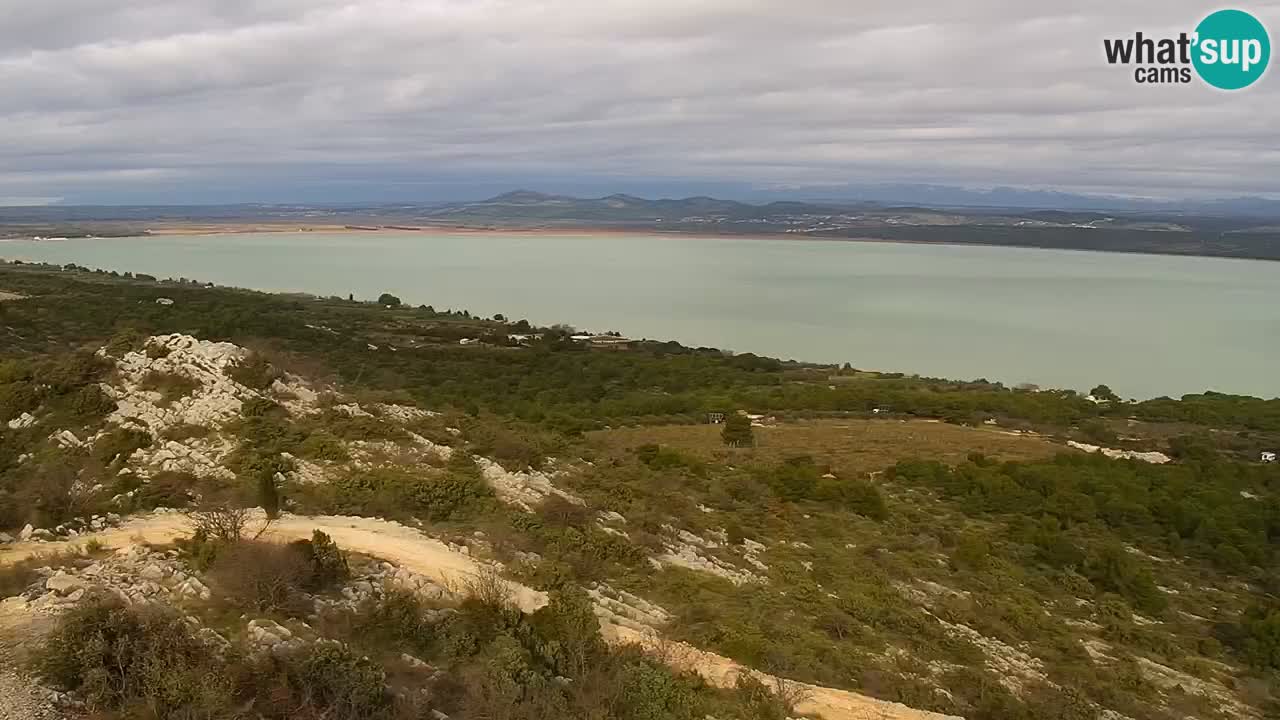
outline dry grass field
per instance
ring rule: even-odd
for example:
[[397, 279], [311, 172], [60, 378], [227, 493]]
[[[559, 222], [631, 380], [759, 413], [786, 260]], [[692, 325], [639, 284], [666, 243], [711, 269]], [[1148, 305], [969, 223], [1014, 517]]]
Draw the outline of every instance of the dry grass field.
[[948, 462], [962, 461], [968, 454], [976, 452], [1009, 460], [1035, 459], [1073, 450], [1039, 437], [1015, 435], [995, 428], [972, 428], [925, 420], [880, 420], [841, 419], [791, 422], [755, 428], [756, 449], [731, 451], [723, 446], [720, 436], [721, 427], [717, 425], [630, 427], [588, 433], [588, 441], [593, 448], [608, 454], [624, 452], [649, 442], [682, 450], [709, 460], [728, 457], [730, 453], [751, 453], [754, 459], [770, 462], [805, 453], [845, 474], [868, 473], [880, 470], [902, 459], [932, 459]]

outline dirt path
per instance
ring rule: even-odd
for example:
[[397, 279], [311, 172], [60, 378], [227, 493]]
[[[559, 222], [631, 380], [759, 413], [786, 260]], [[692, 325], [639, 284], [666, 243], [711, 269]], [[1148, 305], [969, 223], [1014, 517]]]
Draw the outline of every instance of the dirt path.
[[[676, 669], [697, 672], [711, 684], [720, 687], [732, 687], [741, 674], [749, 673], [770, 688], [776, 688], [777, 678], [762, 672], [744, 667], [731, 659], [679, 642], [668, 640], [656, 634], [610, 624], [602, 625], [602, 634], [612, 644], [637, 644]], [[882, 700], [848, 691], [784, 680], [782, 683], [800, 699], [796, 706], [797, 713], [816, 714], [827, 720], [962, 720], [951, 716], [911, 708], [901, 704]]]
[[[353, 516], [302, 516], [284, 515], [270, 526], [261, 538], [285, 541], [311, 537], [313, 530], [318, 528], [328, 534], [344, 549], [388, 560], [416, 573], [426, 576], [446, 587], [458, 588], [484, 571], [484, 567], [472, 558], [452, 550], [444, 543], [398, 523]], [[185, 515], [176, 512], [132, 518], [121, 526], [59, 542], [22, 543], [0, 546], [0, 563], [15, 562], [35, 554], [63, 550], [93, 538], [112, 548], [142, 542], [161, 544], [190, 535], [193, 529]], [[545, 594], [522, 585], [508, 582], [513, 599], [523, 611], [531, 612], [548, 602]]]
[[37, 615], [25, 611], [25, 606], [9, 601], [0, 601], [0, 720], [62, 720], [67, 715], [56, 708], [39, 686], [23, 671], [17, 658], [29, 651], [33, 642], [43, 636], [44, 628], [51, 620], [50, 616]]
[[[381, 558], [454, 588], [483, 572], [484, 566], [469, 556], [451, 550], [447, 545], [418, 531], [396, 523], [369, 518], [342, 516], [286, 516], [271, 525], [264, 537], [287, 540], [310, 537], [314, 529], [321, 529], [345, 549]], [[165, 543], [190, 534], [191, 528], [185, 515], [168, 513], [135, 518], [118, 527], [60, 542], [8, 544], [0, 547], [0, 565], [19, 561], [34, 555], [61, 550], [93, 538], [108, 546], [118, 547], [141, 542]], [[772, 685], [772, 677], [743, 667], [729, 659], [685, 644], [664, 640], [655, 633], [645, 633], [604, 622], [601, 633], [612, 643], [638, 643], [678, 669], [696, 671], [716, 686], [732, 686], [741, 672], [747, 672]], [[801, 712], [817, 714], [826, 720], [943, 720], [950, 717], [841, 690], [800, 684], [805, 698], [798, 708]], [[547, 603], [546, 594], [516, 583], [508, 582], [514, 601], [527, 613]]]

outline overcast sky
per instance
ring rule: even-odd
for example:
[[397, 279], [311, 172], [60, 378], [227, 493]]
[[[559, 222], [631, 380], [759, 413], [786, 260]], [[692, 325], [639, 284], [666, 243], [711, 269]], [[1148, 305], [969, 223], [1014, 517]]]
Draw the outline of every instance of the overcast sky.
[[[602, 195], [621, 190], [656, 195], [757, 193], [796, 188], [823, 197], [850, 183], [933, 183], [983, 187], [999, 185], [1158, 197], [1280, 195], [1280, 70], [1245, 91], [1225, 94], [1202, 85], [1140, 86], [1131, 70], [1105, 64], [1102, 38], [1189, 31], [1215, 4], [1118, 0], [871, 2], [847, 0], [0, 0], [0, 204], [56, 199], [71, 203], [460, 199], [518, 187]], [[1243, 5], [1278, 35], [1280, 2]]]

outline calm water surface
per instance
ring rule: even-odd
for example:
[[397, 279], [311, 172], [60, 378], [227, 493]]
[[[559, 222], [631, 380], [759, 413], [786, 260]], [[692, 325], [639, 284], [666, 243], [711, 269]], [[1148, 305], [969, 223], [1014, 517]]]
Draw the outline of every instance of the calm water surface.
[[2, 243], [0, 257], [78, 264], [262, 289], [372, 298], [386, 290], [411, 303], [527, 318], [538, 324], [566, 322], [578, 327], [811, 361], [852, 363], [855, 367], [1082, 389], [1104, 382], [1125, 396], [1177, 395], [1211, 389], [1272, 397], [1280, 395], [1280, 263], [1274, 262], [985, 247], [792, 240], [606, 236], [268, 233], [255, 234]]

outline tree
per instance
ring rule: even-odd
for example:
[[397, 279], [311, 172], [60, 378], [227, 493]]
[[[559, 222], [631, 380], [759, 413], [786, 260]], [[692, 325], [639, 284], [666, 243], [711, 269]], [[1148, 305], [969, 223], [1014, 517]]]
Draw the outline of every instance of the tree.
[[378, 298], [377, 303], [384, 306], [398, 307], [402, 304], [401, 299], [389, 293], [383, 292]]
[[722, 439], [725, 445], [731, 447], [752, 447], [754, 443], [753, 430], [749, 419], [746, 415], [739, 413], [731, 413], [726, 416], [722, 431]]
[[1116, 401], [1120, 400], [1119, 396], [1114, 393], [1106, 384], [1100, 384], [1091, 390], [1090, 395], [1099, 400], [1112, 401]]
[[264, 474], [259, 476], [258, 493], [259, 504], [265, 512], [269, 519], [274, 519], [279, 516], [280, 501], [278, 489], [273, 475]]
[[1239, 637], [1233, 638], [1233, 644], [1242, 651], [1247, 661], [1256, 668], [1280, 668], [1280, 612], [1259, 607], [1253, 607], [1246, 612], [1243, 620], [1237, 628], [1232, 628]]

